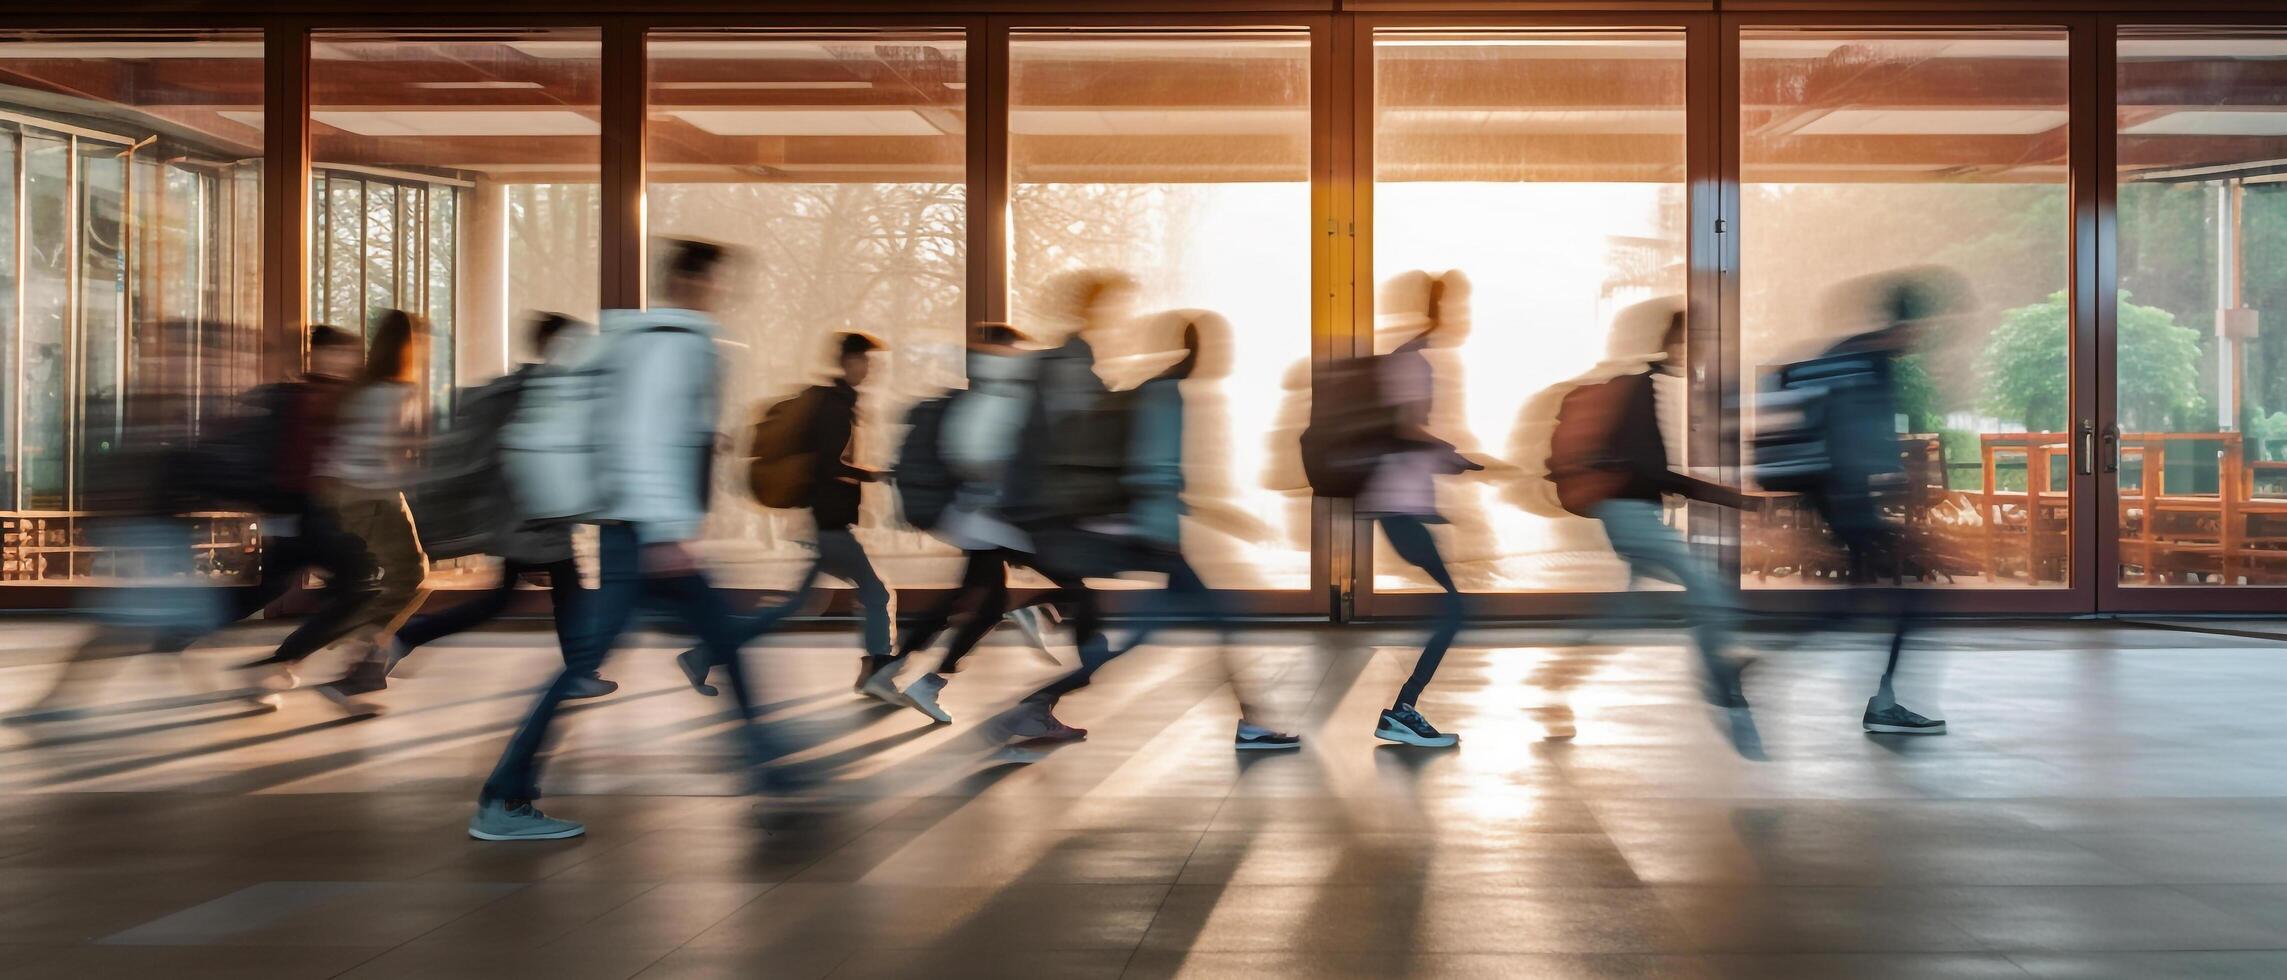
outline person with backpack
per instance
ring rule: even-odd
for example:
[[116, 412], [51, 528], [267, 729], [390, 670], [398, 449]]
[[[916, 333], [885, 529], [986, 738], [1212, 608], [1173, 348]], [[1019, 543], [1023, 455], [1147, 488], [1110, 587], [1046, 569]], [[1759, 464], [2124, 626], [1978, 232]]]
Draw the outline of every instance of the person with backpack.
[[[340, 530], [329, 511], [317, 506], [312, 490], [315, 466], [326, 451], [340, 401], [364, 362], [364, 348], [356, 335], [331, 325], [310, 328], [306, 370], [300, 379], [256, 387], [240, 398], [241, 410], [194, 446], [193, 480], [199, 497], [217, 507], [249, 509], [262, 515], [262, 569], [254, 586], [234, 592], [218, 628], [259, 613], [299, 585], [313, 567], [324, 576], [318, 606], [286, 640], [289, 644], [314, 650], [325, 645], [370, 601], [375, 591], [373, 564], [362, 543]], [[210, 633], [208, 629], [183, 629], [161, 635], [156, 648], [163, 652], [180, 652]], [[291, 668], [284, 663], [266, 663], [264, 685], [282, 690], [299, 684]]]
[[1881, 574], [1921, 562], [1904, 527], [1884, 514], [1911, 506], [1914, 488], [1909, 487], [1897, 435], [1899, 360], [1919, 349], [1930, 330], [1970, 305], [1971, 289], [1962, 274], [1945, 268], [1919, 266], [1863, 277], [1836, 286], [1827, 305], [1829, 316], [1860, 330], [1813, 358], [1781, 367], [1770, 379], [1770, 400], [1788, 405], [1784, 423], [1759, 411], [1754, 478], [1764, 489], [1801, 493], [1847, 551], [1850, 579], [1883, 606], [1889, 640], [1886, 664], [1862, 717], [1862, 728], [1874, 734], [1945, 735], [1946, 721], [1918, 714], [1899, 703], [1894, 689], [1903, 647], [1917, 617], [1912, 589], [1875, 589]]
[[[1165, 587], [1147, 595], [1139, 629], [1116, 649], [1101, 641], [1083, 645], [1079, 667], [1026, 697], [1012, 721], [1012, 733], [1021, 737], [1079, 739], [1087, 733], [1054, 717], [1062, 697], [1087, 685], [1104, 665], [1143, 644], [1162, 620], [1173, 618], [1214, 630], [1227, 659], [1230, 616], [1183, 553], [1181, 524], [1189, 509], [1184, 498], [1186, 408], [1182, 387], [1207, 359], [1221, 365], [1229, 342], [1227, 323], [1214, 314], [1194, 310], [1170, 313], [1158, 321], [1180, 339], [1175, 362], [1135, 388], [1107, 393], [1080, 424], [1053, 430], [1044, 478], [1050, 485], [1045, 499], [1061, 502], [1059, 518], [1042, 526], [1042, 567], [1058, 582], [1077, 582], [1085, 577], [1141, 572], [1166, 576]], [[1223, 662], [1241, 702], [1234, 747], [1241, 750], [1299, 749], [1301, 737], [1265, 726], [1228, 659]]]
[[317, 650], [367, 629], [371, 632], [356, 637], [360, 650], [347, 674], [318, 688], [318, 692], [351, 714], [370, 714], [378, 710], [360, 699], [386, 687], [386, 658], [379, 641], [419, 597], [428, 566], [403, 493], [411, 472], [421, 399], [416, 385], [425, 325], [416, 317], [399, 309], [377, 313], [364, 367], [340, 399], [331, 434], [312, 471], [313, 506], [332, 531], [359, 542], [374, 571], [372, 591], [345, 615], [322, 615], [292, 634], [269, 656], [242, 665], [242, 669], [292, 668]]
[[1731, 623], [1737, 608], [1735, 589], [1711, 566], [1694, 554], [1683, 537], [1663, 520], [1663, 499], [1668, 493], [1735, 508], [1747, 507], [1747, 499], [1737, 491], [1673, 470], [1660, 419], [1656, 374], [1682, 375], [1686, 335], [1685, 308], [1679, 296], [1643, 302], [1624, 310], [1615, 318], [1608, 359], [1575, 383], [1559, 403], [1546, 469], [1565, 511], [1600, 522], [1612, 547], [1637, 579], [1658, 579], [1681, 584], [1702, 669], [1703, 692], [1708, 703], [1723, 711], [1723, 728], [1743, 757], [1761, 758], [1761, 745], [1740, 683], [1744, 664], [1732, 655]]
[[[584, 596], [568, 524], [526, 527], [519, 517], [499, 460], [498, 433], [513, 413], [525, 382], [552, 359], [562, 361], [576, 346], [568, 335], [564, 344], [555, 344], [560, 334], [587, 334], [587, 326], [562, 313], [539, 313], [529, 327], [532, 349], [541, 357], [461, 398], [456, 426], [449, 436], [470, 460], [442, 460], [442, 452], [431, 452], [430, 468], [451, 470], [416, 498], [417, 525], [424, 533], [424, 548], [440, 559], [487, 553], [501, 560], [497, 579], [491, 589], [443, 610], [411, 617], [383, 642], [390, 671], [426, 643], [476, 627], [502, 614], [513, 598], [520, 580], [543, 575], [548, 583], [553, 621], [561, 650], [569, 657], [585, 619]], [[445, 520], [431, 520], [433, 512], [446, 508], [469, 512], [471, 546], [461, 551], [433, 544], [427, 536]], [[575, 699], [601, 697], [617, 689], [617, 685], [591, 672], [575, 682], [566, 696]]]
[[503, 440], [520, 507], [527, 519], [552, 511], [598, 523], [599, 588], [588, 596], [588, 621], [558, 673], [516, 731], [481, 789], [468, 835], [490, 841], [560, 839], [584, 835], [583, 824], [548, 816], [536, 807], [542, 763], [557, 712], [585, 678], [598, 671], [645, 599], [658, 603], [700, 638], [711, 660], [724, 666], [735, 698], [736, 736], [755, 771], [773, 756], [738, 649], [742, 641], [737, 619], [709, 581], [690, 545], [699, 538], [710, 495], [721, 383], [715, 312], [725, 298], [727, 250], [710, 242], [682, 241], [665, 243], [658, 296], [651, 309], [608, 311], [599, 334], [577, 363], [562, 370], [537, 373]]
[[1431, 347], [1459, 341], [1441, 317], [1442, 284], [1438, 278], [1416, 272], [1392, 282], [1384, 291], [1384, 306], [1402, 305], [1386, 314], [1402, 328], [1419, 324], [1418, 332], [1366, 366], [1362, 388], [1326, 410], [1365, 415], [1368, 422], [1355, 426], [1351, 443], [1370, 455], [1364, 478], [1355, 490], [1354, 515], [1377, 522], [1396, 556], [1421, 570], [1439, 589], [1432, 628], [1419, 657], [1390, 707], [1379, 714], [1375, 735], [1381, 740], [1424, 747], [1444, 747], [1458, 744], [1457, 734], [1437, 730], [1416, 706], [1466, 619], [1466, 603], [1443, 559], [1430, 527], [1441, 522], [1435, 481], [1438, 477], [1483, 469], [1429, 429], [1437, 393], [1434, 373], [1426, 354]]
[[[882, 666], [892, 678], [906, 658], [928, 647], [950, 627], [954, 630], [938, 665], [903, 689], [904, 701], [941, 725], [952, 720], [938, 697], [963, 659], [1005, 617], [1032, 611], [1009, 609], [1008, 569], [1031, 562], [1031, 538], [1000, 514], [1007, 470], [1033, 398], [1033, 362], [1021, 346], [1023, 334], [1005, 323], [979, 323], [970, 330], [966, 362], [967, 388], [919, 404], [908, 414], [907, 436], [893, 476], [906, 522], [963, 550], [965, 565], [956, 591], [903, 628], [896, 655]], [[1036, 626], [1018, 622], [1045, 655]]]
[[[892, 661], [896, 618], [895, 595], [879, 576], [853, 529], [859, 518], [862, 484], [881, 480], [881, 473], [857, 464], [853, 458], [861, 387], [872, 373], [872, 355], [886, 348], [879, 340], [863, 333], [845, 332], [834, 336], [837, 376], [830, 382], [794, 396], [807, 402], [790, 424], [799, 425], [792, 452], [779, 458], [793, 460], [790, 475], [770, 478], [796, 480], [795, 496], [814, 518], [816, 554], [788, 599], [749, 616], [738, 629], [741, 645], [767, 634], [804, 603], [822, 573], [851, 582], [863, 612], [863, 653], [855, 690], [899, 707], [906, 704], [894, 685], [894, 671], [884, 674], [880, 669]], [[677, 661], [696, 690], [711, 695], [715, 689], [706, 680], [715, 663], [702, 647], [680, 653]], [[755, 435], [758, 442], [775, 437], [761, 430], [772, 423], [768, 413]], [[757, 462], [766, 466], [773, 460], [757, 452]], [[770, 491], [758, 484], [758, 497], [785, 490]]]

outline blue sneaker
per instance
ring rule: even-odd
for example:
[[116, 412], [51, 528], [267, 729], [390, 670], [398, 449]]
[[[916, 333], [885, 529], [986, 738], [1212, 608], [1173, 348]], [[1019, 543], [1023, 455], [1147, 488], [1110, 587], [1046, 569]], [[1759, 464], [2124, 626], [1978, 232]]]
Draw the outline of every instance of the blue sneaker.
[[1383, 740], [1403, 744], [1425, 747], [1448, 747], [1456, 745], [1459, 739], [1457, 734], [1440, 732], [1410, 704], [1400, 704], [1381, 713], [1375, 736]]
[[542, 840], [567, 839], [584, 835], [585, 827], [577, 822], [548, 817], [528, 802], [511, 807], [502, 801], [483, 802], [468, 824], [469, 837], [490, 841]]

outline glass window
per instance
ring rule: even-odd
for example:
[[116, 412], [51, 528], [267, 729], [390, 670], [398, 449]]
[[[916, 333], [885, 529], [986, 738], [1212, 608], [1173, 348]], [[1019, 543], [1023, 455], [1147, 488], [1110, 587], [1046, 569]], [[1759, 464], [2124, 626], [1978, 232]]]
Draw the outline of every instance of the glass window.
[[[830, 336], [841, 331], [864, 331], [888, 343], [865, 390], [856, 453], [865, 465], [886, 467], [894, 458], [905, 408], [963, 380], [967, 213], [965, 197], [966, 87], [964, 38], [960, 32], [656, 33], [651, 40], [647, 221], [651, 240], [682, 237], [718, 241], [744, 251], [738, 291], [720, 317], [731, 345], [725, 379], [725, 429], [741, 431], [757, 407], [827, 377]], [[807, 513], [760, 509], [747, 494], [742, 466], [717, 468], [716, 504], [706, 533], [728, 583], [783, 587], [809, 561]], [[901, 526], [887, 486], [866, 486], [857, 533], [886, 579], [899, 586], [950, 586], [958, 580], [959, 562], [944, 544]]]
[[[1946, 288], [1953, 314], [1919, 322], [1898, 365], [1894, 430], [1907, 487], [1883, 504], [1883, 518], [1901, 528], [1919, 559], [1872, 571], [1932, 586], [2064, 588], [2070, 581], [2071, 358], [2068, 42], [2063, 30], [1886, 30], [1758, 29], [1742, 33], [1739, 84], [1742, 428], [1752, 435], [1757, 387], [1770, 370], [1891, 324], [1863, 291], [1902, 276]], [[1817, 588], [1848, 582], [1851, 571], [1819, 520], [1791, 501], [1781, 501], [1744, 520], [1742, 574], [1748, 587]]]
[[2116, 316], [2120, 582], [2129, 586], [2287, 585], [2287, 404], [2287, 344], [2272, 338], [2287, 302], [2287, 119], [2278, 109], [2278, 93], [2287, 82], [2287, 33], [2274, 29], [2145, 27], [2124, 29], [2118, 41], [2117, 206], [2119, 295]]
[[[1385, 353], [1422, 331], [1429, 277], [1443, 284], [1437, 319], [1441, 338], [1426, 350], [1436, 381], [1431, 429], [1461, 449], [1514, 464], [1501, 478], [1441, 478], [1437, 505], [1450, 523], [1433, 531], [1458, 585], [1482, 592], [1585, 591], [1626, 588], [1627, 575], [1595, 522], [1564, 513], [1544, 477], [1555, 397], [1605, 360], [1615, 314], [1637, 303], [1681, 298], [1685, 290], [1685, 42], [1681, 32], [1469, 32], [1377, 31], [1374, 44], [1373, 265], [1380, 289], [1376, 349]], [[1393, 554], [1377, 529], [1373, 587], [1386, 593], [1434, 589], [1433, 582]], [[1682, 463], [1681, 411], [1666, 413], [1668, 446]], [[1657, 377], [1662, 403], [1682, 407], [1682, 379]]]
[[1116, 387], [1135, 384], [1167, 363], [1150, 355], [1178, 341], [1153, 311], [1206, 311], [1224, 324], [1186, 390], [1186, 551], [1208, 584], [1220, 589], [1309, 589], [1311, 498], [1299, 481], [1299, 462], [1274, 456], [1273, 431], [1291, 391], [1306, 391], [1311, 338], [1310, 45], [1304, 30], [1017, 33], [1010, 44], [1010, 284], [1014, 322], [1054, 345], [1069, 328], [1054, 293], [1059, 274], [1087, 268], [1119, 269], [1138, 279], [1139, 329], [1095, 338], [1099, 374]]
[[592, 320], [599, 308], [600, 39], [594, 30], [494, 32], [318, 32], [312, 40], [312, 207], [310, 316], [360, 331], [380, 309], [400, 308], [428, 317], [432, 333], [426, 387], [438, 414], [449, 412], [453, 387], [481, 383], [508, 368], [520, 326], [533, 311], [552, 310]]
[[[0, 508], [12, 512], [0, 550], [0, 580], [63, 581], [111, 566], [85, 552], [73, 513], [103, 506], [87, 475], [108, 454], [199, 422], [201, 386], [239, 389], [251, 382], [250, 363], [233, 352], [259, 352], [260, 238], [251, 208], [259, 208], [263, 70], [261, 37], [255, 32], [139, 32], [135, 34], [0, 32], [0, 377]], [[127, 408], [138, 398], [193, 395], [167, 410], [161, 427], [129, 429]], [[201, 570], [229, 572], [225, 550], [217, 550]]]

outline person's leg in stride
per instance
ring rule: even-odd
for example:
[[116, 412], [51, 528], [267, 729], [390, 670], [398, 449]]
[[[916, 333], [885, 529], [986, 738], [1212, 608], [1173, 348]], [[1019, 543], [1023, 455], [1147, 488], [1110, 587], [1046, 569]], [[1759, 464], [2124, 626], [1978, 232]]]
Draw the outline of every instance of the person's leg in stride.
[[[822, 561], [813, 557], [794, 588], [781, 603], [763, 606], [744, 618], [733, 616], [732, 623], [742, 646], [774, 631], [782, 620], [801, 609], [808, 600], [822, 572]], [[708, 648], [703, 645], [685, 650], [676, 657], [677, 664], [693, 689], [705, 696], [715, 696], [720, 692], [708, 681], [712, 669], [722, 665], [711, 658]], [[870, 670], [862, 669], [852, 691], [858, 690], [871, 675]]]
[[425, 594], [422, 589], [428, 564], [403, 496], [394, 494], [386, 497], [352, 501], [344, 510], [346, 530], [365, 542], [380, 571], [375, 594], [363, 611], [354, 619], [344, 637], [357, 632], [365, 654], [341, 678], [318, 687], [320, 693], [343, 708], [364, 713], [373, 708], [357, 699], [385, 688], [388, 665], [380, 641], [389, 634], [392, 626]]
[[732, 711], [740, 723], [733, 736], [747, 760], [750, 788], [759, 791], [770, 788], [771, 774], [767, 764], [784, 753], [760, 721], [759, 698], [741, 653], [745, 638], [741, 622], [702, 572], [644, 580], [643, 595], [683, 624], [696, 637], [709, 660], [722, 667], [732, 695]]
[[[1264, 726], [1259, 702], [1252, 696], [1232, 651], [1231, 616], [1217, 595], [1210, 589], [1187, 559], [1177, 554], [1165, 566], [1167, 581], [1162, 595], [1174, 616], [1173, 622], [1210, 630], [1216, 635], [1219, 658], [1237, 700], [1240, 714], [1233, 743], [1237, 750], [1272, 750], [1299, 749], [1301, 736]], [[1148, 618], [1126, 646], [1131, 649], [1150, 635], [1155, 625]]]
[[903, 629], [897, 655], [887, 664], [893, 677], [904, 658], [929, 646], [938, 633], [957, 620], [946, 652], [936, 667], [907, 686], [901, 694], [906, 702], [939, 724], [951, 723], [951, 716], [940, 704], [939, 695], [947, 682], [946, 675], [958, 670], [960, 660], [996, 625], [1007, 610], [1008, 601], [1006, 552], [995, 550], [974, 550], [967, 552], [961, 583], [955, 593], [930, 611], [921, 622]]
[[1862, 728], [1875, 734], [1942, 735], [1948, 731], [1944, 719], [1926, 717], [1899, 704], [1895, 689], [1904, 644], [1915, 624], [1917, 599], [1914, 589], [1901, 585], [1886, 586], [1868, 581], [1883, 560], [1897, 561], [1898, 534], [1886, 528], [1874, 533], [1856, 532], [1843, 536], [1847, 547], [1852, 550], [1854, 567], [1867, 568], [1859, 587], [1872, 591], [1879, 617], [1886, 621], [1889, 640], [1884, 668], [1862, 718]]
[[522, 568], [515, 562], [503, 561], [499, 566], [495, 583], [478, 595], [441, 610], [414, 615], [394, 633], [388, 662], [393, 674], [398, 664], [415, 650], [435, 640], [462, 632], [494, 619], [505, 610], [513, 598]]
[[469, 826], [470, 836], [486, 840], [556, 839], [584, 834], [583, 825], [545, 816], [532, 805], [540, 796], [539, 781], [546, 749], [552, 741], [552, 723], [560, 707], [582, 678], [598, 672], [619, 638], [632, 621], [644, 588], [637, 531], [629, 525], [604, 525], [598, 534], [599, 588], [583, 597], [577, 617], [583, 620], [565, 645], [565, 664], [535, 701], [534, 707], [519, 726], [480, 792], [477, 812]]
[[1061, 741], [1077, 741], [1086, 737], [1086, 730], [1070, 726], [1055, 717], [1054, 710], [1064, 695], [1088, 685], [1094, 673], [1115, 656], [1102, 630], [1102, 617], [1099, 597], [1080, 576], [1034, 565], [1035, 569], [1047, 576], [1071, 608], [1070, 620], [1081, 663], [1075, 669], [1025, 697], [1011, 717], [1007, 733], [1016, 739]]
[[1438, 598], [1433, 627], [1413, 670], [1399, 692], [1393, 706], [1381, 713], [1375, 736], [1384, 740], [1419, 746], [1442, 747], [1457, 744], [1458, 734], [1438, 731], [1418, 710], [1416, 704], [1434, 675], [1448, 647], [1457, 636], [1465, 620], [1465, 603], [1446, 567], [1428, 527], [1421, 517], [1410, 515], [1389, 515], [1379, 518], [1382, 529], [1397, 556], [1423, 571], [1443, 592]]
[[1701, 661], [1701, 684], [1704, 700], [1721, 711], [1719, 726], [1744, 758], [1763, 759], [1761, 741], [1740, 684], [1744, 665], [1731, 655], [1733, 619], [1738, 606], [1734, 590], [1707, 564], [1692, 554], [1681, 534], [1664, 522], [1660, 503], [1643, 500], [1607, 500], [1593, 509], [1616, 553], [1628, 563], [1635, 577], [1668, 581], [1682, 586], [1695, 649]]
[[854, 533], [846, 529], [823, 529], [818, 533], [819, 567], [823, 573], [852, 583], [863, 614], [863, 648], [861, 693], [892, 705], [903, 706], [907, 703], [894, 683], [898, 665], [894, 663], [896, 603], [894, 593], [884, 584]]
[[[302, 536], [308, 555], [324, 576], [324, 583], [319, 592], [320, 607], [282, 641], [270, 655], [238, 666], [247, 670], [278, 669], [280, 686], [293, 687], [292, 666], [348, 634], [378, 594], [377, 560], [363, 540], [346, 530], [333, 508], [318, 506], [303, 519]], [[291, 580], [278, 583], [278, 595], [291, 588]]]

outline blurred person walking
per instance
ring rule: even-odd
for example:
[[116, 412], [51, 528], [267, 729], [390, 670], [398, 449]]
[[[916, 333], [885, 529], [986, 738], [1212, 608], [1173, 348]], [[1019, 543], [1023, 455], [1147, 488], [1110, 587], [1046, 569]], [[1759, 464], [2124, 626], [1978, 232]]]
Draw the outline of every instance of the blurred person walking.
[[340, 400], [333, 433], [314, 471], [313, 489], [317, 508], [338, 531], [361, 543], [377, 577], [371, 595], [352, 612], [337, 619], [328, 616], [324, 630], [301, 629], [290, 635], [270, 656], [244, 665], [251, 669], [294, 665], [328, 644], [354, 637], [361, 651], [346, 675], [317, 689], [330, 700], [352, 713], [370, 713], [377, 709], [359, 699], [386, 687], [387, 663], [380, 642], [418, 598], [428, 565], [403, 492], [410, 481], [422, 402], [416, 382], [426, 324], [403, 310], [385, 310], [376, 316], [365, 365]]
[[[256, 387], [240, 397], [240, 409], [196, 445], [190, 478], [198, 496], [220, 507], [249, 509], [260, 515], [262, 557], [259, 577], [252, 587], [234, 591], [220, 623], [168, 632], [160, 637], [158, 650], [181, 651], [218, 628], [259, 613], [301, 584], [313, 567], [324, 576], [317, 608], [286, 641], [315, 650], [330, 642], [374, 596], [374, 565], [362, 542], [342, 530], [331, 512], [317, 503], [313, 490], [317, 465], [328, 451], [340, 402], [364, 364], [364, 351], [358, 336], [335, 326], [312, 326], [308, 339], [308, 367], [300, 379]], [[277, 663], [264, 680], [273, 687], [290, 688], [298, 682], [289, 667]]]
[[1734, 490], [1673, 469], [1661, 421], [1658, 375], [1681, 376], [1685, 361], [1686, 321], [1682, 298], [1672, 297], [1639, 303], [1616, 316], [1606, 361], [1590, 374], [1575, 381], [1560, 403], [1549, 449], [1547, 472], [1565, 511], [1600, 521], [1614, 551], [1628, 564], [1632, 579], [1657, 579], [1681, 585], [1701, 667], [1705, 701], [1723, 711], [1722, 728], [1743, 757], [1761, 758], [1762, 748], [1741, 684], [1744, 663], [1732, 654], [1734, 621], [1738, 603], [1735, 589], [1664, 520], [1663, 496], [1672, 494], [1738, 509], [1749, 505], [1746, 497]]
[[1182, 525], [1185, 513], [1185, 405], [1182, 386], [1208, 357], [1219, 367], [1227, 360], [1228, 326], [1219, 316], [1201, 311], [1182, 311], [1165, 318], [1180, 338], [1178, 361], [1133, 389], [1110, 393], [1099, 407], [1063, 430], [1100, 446], [1093, 456], [1064, 449], [1053, 451], [1043, 475], [1048, 500], [1058, 501], [1056, 519], [1041, 526], [1042, 562], [1058, 580], [1134, 572], [1166, 575], [1166, 586], [1149, 594], [1136, 632], [1116, 650], [1101, 642], [1083, 646], [1080, 667], [1026, 697], [1012, 729], [1018, 736], [1078, 738], [1086, 733], [1055, 718], [1054, 710], [1063, 696], [1088, 685], [1105, 664], [1142, 644], [1168, 618], [1214, 630], [1221, 658], [1241, 709], [1233, 744], [1238, 750], [1299, 749], [1301, 737], [1265, 726], [1229, 656], [1230, 614], [1183, 554]]
[[1437, 477], [1484, 469], [1429, 430], [1438, 394], [1427, 350], [1460, 339], [1446, 334], [1439, 310], [1444, 284], [1419, 272], [1394, 279], [1384, 294], [1408, 291], [1415, 282], [1427, 288], [1417, 332], [1386, 354], [1337, 362], [1313, 391], [1311, 421], [1301, 436], [1304, 467], [1316, 495], [1353, 498], [1353, 515], [1377, 522], [1396, 556], [1419, 569], [1439, 588], [1431, 630], [1412, 670], [1389, 708], [1381, 711], [1374, 736], [1385, 741], [1428, 747], [1455, 746], [1459, 735], [1437, 729], [1416, 706], [1466, 619], [1466, 604], [1429, 528], [1446, 522], [1438, 508]]
[[876, 670], [891, 678], [910, 656], [928, 648], [948, 627], [953, 630], [939, 664], [903, 689], [903, 700], [938, 723], [952, 722], [938, 697], [966, 655], [1005, 617], [1015, 620], [1037, 650], [1047, 657], [1035, 608], [1009, 609], [1008, 569], [1032, 562], [1032, 539], [1001, 514], [1008, 468], [1034, 396], [1033, 362], [1021, 346], [1023, 335], [1005, 323], [979, 323], [969, 333], [966, 370], [969, 386], [915, 407], [907, 417], [908, 433], [893, 476], [906, 521], [963, 550], [964, 568], [956, 591], [903, 628], [895, 656]]
[[[591, 328], [561, 313], [539, 313], [529, 325], [530, 346], [538, 358], [460, 398], [454, 428], [446, 434], [454, 449], [442, 452], [433, 444], [426, 465], [430, 472], [414, 502], [426, 549], [441, 559], [486, 553], [501, 560], [495, 585], [444, 610], [413, 616], [383, 641], [390, 672], [420, 646], [491, 621], [508, 607], [521, 581], [539, 575], [547, 582], [555, 633], [566, 658], [579, 643], [578, 631], [586, 623], [585, 598], [568, 523], [524, 526], [500, 457], [499, 437], [531, 376], [552, 362], [561, 368]], [[600, 698], [618, 686], [591, 673], [573, 684], [568, 698]], [[439, 541], [439, 536], [468, 539], [459, 547]]]
[[1754, 469], [1756, 481], [1766, 489], [1802, 493], [1847, 552], [1849, 578], [1860, 594], [1876, 603], [1889, 635], [1887, 661], [1861, 720], [1866, 732], [1942, 736], [1947, 723], [1910, 710], [1898, 702], [1894, 688], [1903, 648], [1917, 618], [1917, 598], [1911, 588], [1879, 588], [1881, 577], [1927, 563], [1902, 522], [1885, 515], [1910, 510], [1919, 494], [1903, 466], [1897, 426], [1899, 360], [1920, 349], [1929, 333], [1972, 303], [1969, 284], [1958, 272], [1938, 267], [1914, 267], [1863, 277], [1838, 285], [1827, 299], [1829, 320], [1859, 331], [1810, 359], [1787, 365], [1772, 374], [1758, 403]]
[[600, 668], [645, 600], [656, 602], [699, 637], [709, 661], [724, 667], [736, 702], [737, 738], [757, 776], [772, 756], [739, 651], [741, 626], [709, 581], [690, 545], [699, 537], [709, 501], [721, 384], [715, 312], [725, 297], [726, 250], [709, 242], [666, 242], [659, 297], [651, 309], [608, 311], [592, 346], [574, 368], [536, 373], [531, 382], [547, 385], [551, 395], [524, 403], [503, 439], [524, 516], [599, 522], [600, 587], [588, 598], [589, 618], [560, 671], [514, 734], [480, 792], [467, 832], [476, 839], [500, 841], [569, 838], [585, 833], [582, 823], [547, 816], [536, 807], [541, 773], [557, 710]]
[[[859, 414], [860, 388], [872, 373], [872, 355], [885, 349], [880, 341], [863, 333], [845, 332], [834, 336], [837, 374], [830, 383], [813, 387], [768, 410], [754, 428], [754, 481], [758, 499], [772, 506], [795, 500], [813, 515], [816, 554], [787, 600], [760, 610], [742, 622], [737, 633], [741, 645], [765, 635], [804, 604], [822, 573], [851, 582], [863, 611], [862, 654], [855, 690], [893, 705], [906, 705], [894, 682], [895, 670], [881, 670], [893, 660], [896, 619], [895, 594], [882, 580], [852, 529], [859, 519], [862, 485], [882, 479], [880, 473], [855, 463], [854, 450]], [[693, 687], [704, 695], [717, 693], [707, 676], [718, 663], [705, 648], [693, 648], [676, 659]], [[786, 441], [787, 452], [766, 452], [764, 442]], [[791, 429], [783, 437], [770, 431], [775, 424]]]

